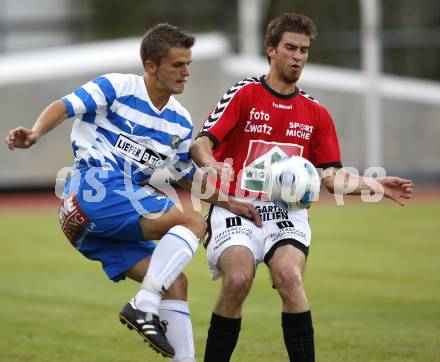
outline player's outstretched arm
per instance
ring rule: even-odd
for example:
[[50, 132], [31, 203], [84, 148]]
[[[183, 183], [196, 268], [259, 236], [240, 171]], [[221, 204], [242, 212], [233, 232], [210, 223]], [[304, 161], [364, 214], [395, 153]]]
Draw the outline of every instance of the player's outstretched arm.
[[411, 180], [401, 178], [397, 177], [390, 176], [388, 177], [377, 178], [377, 182], [381, 184], [384, 192], [384, 196], [394, 201], [403, 207], [405, 204], [405, 200], [411, 199], [413, 192], [413, 184]]
[[23, 127], [18, 127], [10, 131], [5, 139], [6, 146], [11, 150], [18, 148], [28, 148], [37, 142], [45, 134], [63, 122], [67, 117], [67, 110], [63, 101], [59, 100], [53, 102], [42, 111], [31, 130]]
[[327, 189], [333, 194], [346, 195], [359, 195], [364, 192], [368, 192], [374, 194], [380, 194], [392, 200], [402, 206], [405, 206], [405, 200], [411, 199], [413, 192], [413, 184], [411, 180], [401, 178], [392, 176], [376, 178], [364, 177], [352, 173], [343, 168], [332, 168], [324, 170], [322, 177], [323, 182]]

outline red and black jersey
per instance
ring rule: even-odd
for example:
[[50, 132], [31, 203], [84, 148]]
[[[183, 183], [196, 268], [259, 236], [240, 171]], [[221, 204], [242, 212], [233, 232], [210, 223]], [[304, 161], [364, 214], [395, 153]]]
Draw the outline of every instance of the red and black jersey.
[[[308, 159], [318, 168], [335, 167], [341, 167], [340, 151], [336, 131], [331, 117], [327, 110], [310, 96], [298, 89], [294, 93], [287, 95], [280, 94], [271, 89], [262, 76], [242, 80], [227, 91], [204, 123], [198, 136], [208, 136], [214, 144], [214, 155], [217, 161], [232, 163], [235, 175], [233, 182], [229, 190], [229, 194], [244, 195], [255, 192], [259, 193], [264, 192], [265, 175], [271, 163], [288, 156], [298, 155]], [[243, 193], [236, 193], [240, 188]]]

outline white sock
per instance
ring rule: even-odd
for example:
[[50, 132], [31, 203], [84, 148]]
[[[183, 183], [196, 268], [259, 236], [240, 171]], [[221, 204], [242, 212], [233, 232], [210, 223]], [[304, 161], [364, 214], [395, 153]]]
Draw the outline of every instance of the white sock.
[[153, 292], [142, 289], [140, 289], [136, 295], [135, 298], [135, 303], [136, 307], [145, 312], [150, 312], [157, 315], [159, 314], [158, 309], [158, 305], [160, 304], [161, 300], [161, 295]]
[[148, 270], [141, 285], [141, 289], [136, 296], [135, 302], [139, 309], [143, 311], [158, 314], [159, 304], [165, 290], [169, 288], [191, 259], [199, 245], [199, 241], [192, 231], [185, 227], [179, 225], [173, 227], [162, 238], [153, 252]]
[[161, 320], [166, 320], [168, 323], [166, 337], [175, 350], [175, 358], [171, 361], [180, 362], [195, 362], [195, 351], [192, 327], [189, 308], [187, 301], [175, 300], [162, 300], [159, 309], [159, 315]]

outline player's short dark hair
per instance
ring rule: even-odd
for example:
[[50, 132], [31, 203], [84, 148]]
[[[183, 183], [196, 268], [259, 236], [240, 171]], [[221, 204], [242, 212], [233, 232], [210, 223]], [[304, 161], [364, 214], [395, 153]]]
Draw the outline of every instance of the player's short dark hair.
[[195, 44], [195, 37], [175, 26], [165, 23], [160, 23], [149, 29], [143, 36], [140, 47], [140, 55], [143, 66], [146, 60], [151, 60], [160, 65], [161, 60], [165, 57], [170, 49], [174, 47], [179, 47], [189, 49]]
[[[276, 48], [281, 40], [282, 37], [285, 32], [290, 32], [304, 34], [310, 38], [310, 42], [314, 41], [317, 35], [317, 29], [315, 25], [311, 19], [307, 16], [303, 14], [291, 13], [285, 13], [272, 20], [268, 25], [266, 31], [265, 47], [266, 51], [269, 46]], [[270, 58], [266, 55], [266, 56], [270, 64]]]

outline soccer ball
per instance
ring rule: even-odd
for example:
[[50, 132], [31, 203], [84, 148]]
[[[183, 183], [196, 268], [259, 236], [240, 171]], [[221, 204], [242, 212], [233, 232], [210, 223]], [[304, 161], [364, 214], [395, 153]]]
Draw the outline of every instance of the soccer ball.
[[268, 192], [270, 199], [278, 206], [285, 209], [294, 207], [301, 208], [309, 208], [313, 200], [317, 200], [320, 189], [320, 177], [316, 169], [310, 161], [302, 157], [296, 156], [292, 156], [274, 163], [270, 166]]

